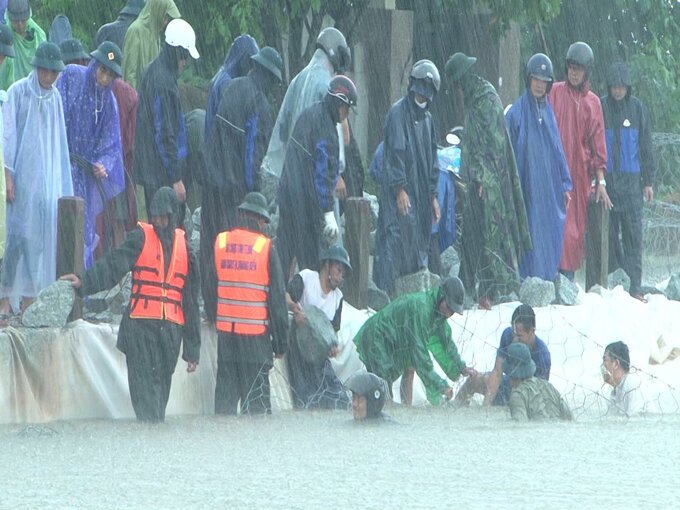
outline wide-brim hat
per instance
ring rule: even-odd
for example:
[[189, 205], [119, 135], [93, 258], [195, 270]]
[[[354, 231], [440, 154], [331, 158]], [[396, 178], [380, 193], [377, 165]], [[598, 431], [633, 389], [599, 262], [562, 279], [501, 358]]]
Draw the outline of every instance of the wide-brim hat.
[[268, 224], [271, 220], [267, 206], [267, 200], [260, 192], [250, 192], [245, 197], [243, 202], [238, 206], [239, 210], [249, 211], [260, 216], [265, 219]]
[[322, 255], [320, 261], [335, 261], [340, 263], [344, 265], [348, 273], [351, 273], [352, 269], [348, 252], [343, 247], [339, 246], [330, 246]]
[[39, 45], [31, 62], [32, 67], [41, 68], [53, 71], [60, 72], [65, 68], [60, 49], [56, 44], [49, 42], [44, 42]]
[[284, 67], [283, 60], [278, 51], [271, 47], [265, 47], [260, 49], [258, 53], [252, 56], [251, 59], [260, 64], [273, 74], [279, 82], [283, 82], [283, 73]]
[[28, 0], [9, 0], [7, 4], [6, 12], [7, 16], [10, 21], [21, 21], [29, 19], [30, 15], [30, 6]]
[[520, 342], [513, 342], [508, 347], [506, 351], [506, 357], [503, 366], [503, 372], [511, 378], [520, 379], [526, 379], [534, 376], [536, 369], [536, 365], [531, 356], [528, 346]]
[[62, 60], [65, 62], [71, 62], [77, 60], [90, 60], [90, 55], [86, 53], [81, 42], [78, 39], [70, 38], [63, 41], [59, 44]]
[[15, 57], [15, 51], [13, 47], [13, 36], [12, 31], [9, 26], [3, 23], [0, 23], [0, 53], [1, 53], [8, 57]]
[[115, 43], [108, 41], [104, 41], [97, 49], [90, 53], [90, 56], [112, 72], [118, 77], [122, 77], [122, 70], [121, 66], [122, 62], [122, 53], [119, 47]]
[[470, 57], [461, 52], [457, 52], [449, 58], [445, 66], [445, 73], [452, 82], [457, 83], [465, 74], [477, 61], [476, 57]]
[[120, 12], [120, 14], [124, 14], [138, 16], [145, 5], [146, 0], [128, 0], [126, 5]]

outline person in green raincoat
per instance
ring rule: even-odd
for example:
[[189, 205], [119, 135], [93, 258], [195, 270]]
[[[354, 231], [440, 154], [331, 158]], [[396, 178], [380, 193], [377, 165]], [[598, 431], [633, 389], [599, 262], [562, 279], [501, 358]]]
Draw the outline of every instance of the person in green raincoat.
[[449, 379], [456, 380], [461, 375], [468, 376], [475, 373], [474, 369], [467, 367], [460, 357], [447, 321], [455, 313], [463, 313], [464, 286], [458, 277], [451, 277], [444, 280], [439, 287], [399, 297], [367, 320], [354, 338], [358, 353], [367, 370], [386, 380], [390, 389], [393, 382], [407, 370], [414, 369], [424, 384], [428, 401], [436, 406], [444, 400], [450, 400], [454, 389], [434, 369], [431, 354]]
[[10, 27], [4, 23], [0, 23], [0, 90], [6, 91], [12, 83], [13, 71], [13, 61], [16, 54], [13, 47], [13, 33]]
[[14, 58], [4, 60], [0, 66], [0, 89], [7, 90], [11, 84], [27, 76], [33, 69], [31, 62], [39, 45], [47, 40], [45, 33], [31, 17], [31, 9], [28, 0], [9, 0], [7, 5], [6, 16], [12, 31], [13, 41]]
[[180, 18], [181, 14], [173, 0], [148, 0], [138, 17], [127, 30], [124, 41], [122, 70], [124, 80], [137, 90], [144, 68], [159, 55], [161, 47], [161, 37], [168, 23], [173, 19]]
[[479, 299], [480, 308], [488, 309], [501, 298], [519, 290], [519, 276], [518, 269], [522, 254], [532, 248], [525, 206], [513, 150], [506, 126], [502, 103], [494, 87], [487, 81], [473, 73], [471, 69], [477, 59], [457, 52], [448, 61], [445, 67], [447, 77], [457, 93], [462, 94], [465, 107], [465, 136], [461, 154], [461, 175], [467, 184], [462, 230], [462, 255], [460, 275], [468, 291]]

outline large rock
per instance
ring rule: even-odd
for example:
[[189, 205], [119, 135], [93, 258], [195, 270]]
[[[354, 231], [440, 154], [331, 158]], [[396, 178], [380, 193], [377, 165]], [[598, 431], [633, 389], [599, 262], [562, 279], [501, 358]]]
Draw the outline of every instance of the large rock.
[[542, 307], [551, 304], [555, 299], [555, 286], [553, 282], [546, 281], [536, 277], [529, 277], [522, 282], [519, 293], [519, 301], [532, 307]]
[[22, 319], [22, 325], [26, 327], [62, 327], [66, 325], [74, 303], [75, 293], [70, 282], [66, 281], [58, 280], [41, 291], [35, 301], [23, 312]]
[[630, 292], [630, 287], [631, 281], [629, 276], [622, 268], [618, 268], [613, 272], [608, 275], [608, 288], [613, 290], [616, 286], [621, 285], [626, 292]]
[[363, 192], [363, 198], [369, 200], [370, 209], [371, 213], [371, 231], [377, 230], [379, 211], [379, 203], [377, 197], [366, 192]]
[[395, 282], [395, 296], [399, 296], [415, 292], [426, 290], [440, 285], [441, 279], [438, 275], [431, 273], [426, 269], [424, 269], [417, 272], [398, 278]]
[[114, 287], [107, 292], [106, 298], [109, 310], [115, 315], [122, 315], [124, 312], [130, 300], [131, 288], [131, 284], [132, 278], [130, 272]]
[[296, 338], [299, 345], [302, 356], [307, 362], [319, 365], [323, 364], [324, 360], [328, 357], [329, 351], [332, 347], [337, 345], [337, 336], [331, 323], [323, 312], [318, 308], [314, 306], [305, 306], [304, 311], [307, 318], [306, 322], [302, 324], [296, 325]]
[[441, 261], [442, 270], [442, 274], [449, 276], [449, 277], [458, 276], [460, 268], [460, 258], [456, 250], [452, 245], [442, 252], [440, 257]]
[[577, 304], [579, 290], [577, 285], [559, 272], [554, 282], [556, 299], [554, 300], [558, 304], [572, 306]]
[[676, 273], [671, 276], [667, 285], [664, 291], [664, 293], [669, 300], [673, 300], [680, 301], [680, 273]]
[[367, 303], [368, 307], [376, 311], [380, 310], [389, 304], [390, 300], [388, 294], [381, 289], [377, 287], [373, 280], [369, 279], [368, 286], [368, 292]]

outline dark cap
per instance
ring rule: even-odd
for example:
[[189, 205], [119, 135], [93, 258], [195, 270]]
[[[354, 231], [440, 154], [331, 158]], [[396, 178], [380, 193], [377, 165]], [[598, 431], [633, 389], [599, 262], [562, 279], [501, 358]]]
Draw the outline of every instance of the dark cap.
[[11, 30], [9, 26], [3, 23], [0, 23], [0, 52], [6, 56], [11, 57], [15, 57], [15, 52], [13, 46], [13, 35]]
[[105, 67], [114, 73], [118, 77], [122, 77], [122, 70], [121, 66], [122, 62], [122, 53], [119, 47], [115, 43], [108, 41], [103, 41], [97, 49], [90, 54], [92, 58], [93, 58]]
[[447, 306], [451, 311], [459, 314], [463, 314], [463, 306], [465, 294], [464, 286], [461, 280], [457, 277], [449, 277], [442, 282], [440, 287], [443, 297], [446, 301]]
[[21, 21], [29, 19], [30, 15], [30, 6], [28, 0], [8, 0], [7, 7], [7, 16], [10, 21]]
[[59, 45], [63, 62], [67, 63], [79, 60], [90, 60], [90, 56], [85, 52], [81, 41], [75, 38], [69, 38], [62, 41]]
[[56, 44], [49, 42], [44, 42], [39, 45], [31, 62], [32, 67], [41, 68], [53, 71], [60, 72], [65, 68], [60, 49]]
[[247, 211], [258, 215], [265, 219], [268, 224], [271, 220], [267, 207], [267, 200], [260, 192], [250, 192], [245, 197], [243, 202], [239, 206], [239, 210]]

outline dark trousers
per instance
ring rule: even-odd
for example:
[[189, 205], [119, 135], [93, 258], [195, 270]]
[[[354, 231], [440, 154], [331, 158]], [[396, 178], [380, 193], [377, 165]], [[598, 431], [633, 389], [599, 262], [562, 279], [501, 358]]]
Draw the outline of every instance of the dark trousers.
[[619, 267], [623, 268], [630, 278], [630, 294], [636, 294], [640, 292], [642, 268], [642, 207], [631, 207], [621, 211], [610, 211], [609, 222], [609, 272]]
[[463, 219], [461, 242], [462, 252], [460, 272], [459, 276], [469, 294], [478, 299], [487, 298], [493, 300], [497, 297], [493, 273], [486, 248], [485, 227], [485, 214], [483, 201], [478, 195], [471, 183], [466, 197], [467, 201]]
[[218, 352], [218, 364], [215, 393], [215, 414], [236, 415], [238, 410], [238, 405], [240, 401], [242, 414], [271, 414], [269, 371], [272, 367], [269, 363], [258, 363], [229, 360], [220, 360]]
[[158, 349], [150, 348], [139, 353], [143, 355], [127, 356], [126, 360], [128, 372], [128, 381], [132, 405], [138, 421], [155, 423], [164, 421], [166, 408], [169, 397], [173, 371], [164, 369], [164, 362], [160, 358]]

